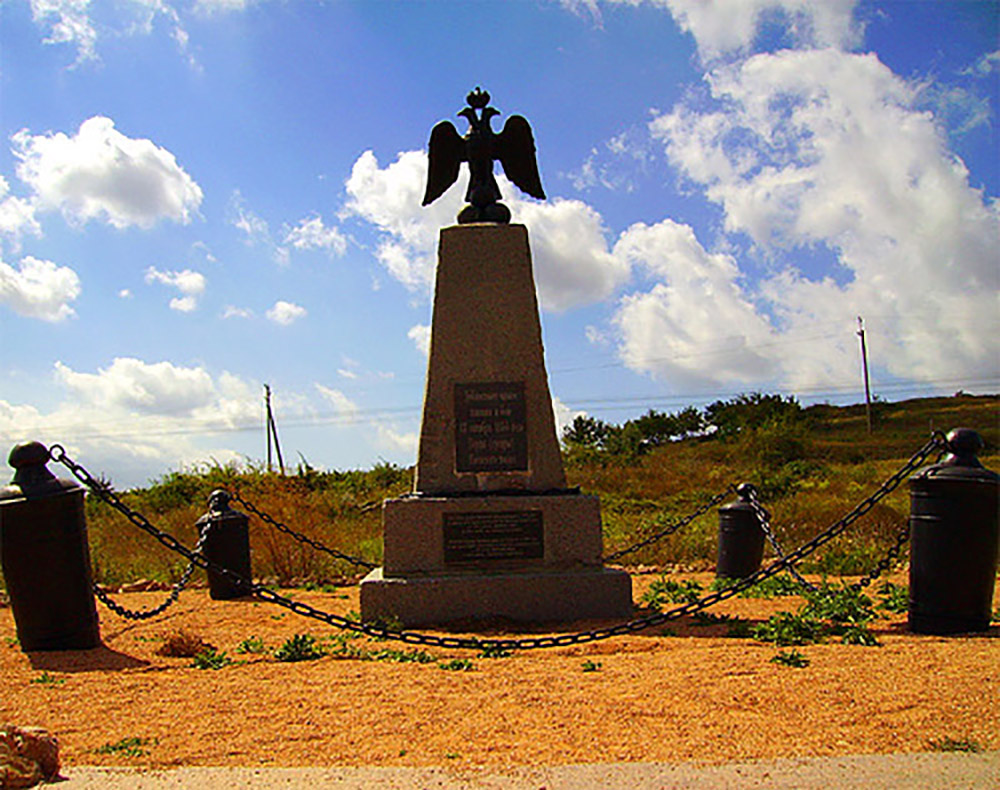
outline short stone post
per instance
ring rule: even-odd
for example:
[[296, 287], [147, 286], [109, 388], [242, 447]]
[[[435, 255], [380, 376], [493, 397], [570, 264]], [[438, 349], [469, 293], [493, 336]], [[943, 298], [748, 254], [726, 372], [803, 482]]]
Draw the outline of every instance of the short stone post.
[[719, 508], [719, 524], [716, 573], [718, 578], [742, 579], [753, 575], [760, 567], [763, 556], [765, 535], [756, 512], [750, 500], [754, 492], [751, 484], [743, 483], [737, 489], [738, 500], [730, 503]]
[[946, 634], [987, 630], [990, 624], [998, 553], [998, 495], [1000, 491], [1000, 476], [984, 468], [976, 456], [983, 445], [981, 437], [972, 429], [958, 428], [947, 435], [949, 454], [941, 463], [921, 469], [910, 478], [911, 512], [910, 519], [909, 630], [919, 633]]
[[[212, 492], [209, 498], [209, 512], [196, 521], [200, 536], [208, 529], [203, 542], [202, 554], [211, 562], [232, 572], [251, 582], [252, 576], [247, 515], [230, 507], [229, 503], [231, 496], [227, 491], [219, 489]], [[251, 590], [220, 571], [208, 570], [210, 597], [214, 600], [226, 600], [247, 596]]]
[[95, 648], [100, 643], [84, 510], [84, 490], [75, 482], [57, 479], [45, 466], [50, 458], [48, 449], [37, 441], [14, 446], [8, 460], [15, 471], [11, 484], [0, 489], [0, 561], [11, 602], [20, 647], [25, 652]]

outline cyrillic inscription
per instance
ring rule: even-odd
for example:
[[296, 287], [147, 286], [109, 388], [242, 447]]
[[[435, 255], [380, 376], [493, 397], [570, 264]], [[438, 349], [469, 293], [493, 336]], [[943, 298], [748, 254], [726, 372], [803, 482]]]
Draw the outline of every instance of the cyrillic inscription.
[[504, 512], [443, 513], [444, 557], [446, 564], [480, 563], [489, 561], [542, 559], [544, 555], [543, 517], [541, 511], [514, 511]]
[[454, 385], [456, 433], [456, 472], [527, 471], [528, 466], [525, 386], [523, 382], [464, 383]]

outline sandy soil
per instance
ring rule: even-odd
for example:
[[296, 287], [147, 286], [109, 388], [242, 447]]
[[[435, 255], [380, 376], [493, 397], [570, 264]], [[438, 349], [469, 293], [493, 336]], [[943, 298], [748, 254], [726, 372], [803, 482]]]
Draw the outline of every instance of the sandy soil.
[[[59, 736], [64, 765], [153, 766], [446, 766], [453, 770], [607, 763], [672, 763], [925, 752], [942, 739], [974, 741], [985, 750], [1000, 751], [1000, 627], [980, 635], [946, 638], [908, 634], [902, 614], [874, 625], [882, 647], [847, 646], [836, 640], [798, 648], [812, 663], [801, 670], [769, 662], [777, 649], [751, 640], [724, 638], [725, 625], [674, 624], [674, 636], [655, 631], [576, 647], [516, 653], [510, 658], [482, 659], [467, 651], [433, 651], [440, 661], [469, 656], [473, 671], [445, 671], [439, 665], [334, 659], [285, 664], [268, 655], [236, 655], [240, 641], [259, 636], [272, 651], [295, 633], [332, 636], [333, 629], [267, 604], [250, 601], [214, 602], [203, 589], [185, 592], [169, 611], [147, 622], [129, 623], [99, 606], [104, 647], [91, 651], [23, 654], [17, 646], [11, 609], [0, 608], [0, 721], [45, 727]], [[215, 671], [192, 668], [190, 659], [158, 656], [164, 637], [182, 629], [194, 633], [240, 662]], [[795, 611], [798, 598], [769, 600], [734, 599], [712, 610], [760, 620], [779, 610]], [[356, 587], [330, 593], [291, 591], [295, 598], [341, 614], [358, 608]], [[145, 739], [141, 757], [96, 751], [128, 737]], [[117, 595], [130, 607], [155, 606], [163, 592]], [[654, 576], [634, 578], [636, 599]], [[406, 645], [358, 641], [373, 649]], [[583, 671], [584, 662], [600, 663], [598, 671]], [[578, 623], [560, 630], [575, 630], [595, 623]]]

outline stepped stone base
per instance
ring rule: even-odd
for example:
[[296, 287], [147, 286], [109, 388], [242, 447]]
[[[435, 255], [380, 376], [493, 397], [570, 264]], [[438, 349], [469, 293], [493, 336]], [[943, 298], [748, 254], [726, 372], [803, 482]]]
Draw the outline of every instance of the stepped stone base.
[[365, 620], [395, 617], [407, 628], [445, 623], [459, 620], [498, 617], [529, 623], [599, 619], [625, 619], [633, 614], [631, 579], [626, 572], [616, 569], [596, 569], [526, 572], [430, 575], [385, 578], [382, 568], [376, 568], [362, 580], [360, 589], [362, 614]]

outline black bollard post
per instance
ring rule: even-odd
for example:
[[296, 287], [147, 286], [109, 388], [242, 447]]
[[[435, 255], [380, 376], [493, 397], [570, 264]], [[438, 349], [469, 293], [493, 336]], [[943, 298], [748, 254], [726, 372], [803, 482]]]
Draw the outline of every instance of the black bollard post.
[[738, 500], [719, 508], [719, 525], [716, 574], [720, 578], [742, 579], [750, 576], [758, 570], [762, 560], [765, 536], [750, 500], [753, 489], [749, 484], [743, 483], [737, 488]]
[[[248, 517], [243, 513], [229, 507], [230, 493], [220, 489], [212, 492], [209, 498], [209, 512], [198, 520], [199, 535], [209, 530], [203, 544], [203, 554], [211, 562], [232, 571], [247, 580], [252, 580], [249, 540]], [[214, 600], [227, 600], [249, 595], [248, 589], [220, 572], [208, 570], [210, 597]]]
[[910, 518], [909, 629], [915, 633], [947, 634], [987, 630], [990, 622], [998, 552], [998, 497], [1000, 476], [984, 468], [976, 456], [984, 443], [974, 430], [960, 428], [949, 432], [947, 439], [950, 454], [940, 463], [920, 470], [910, 478], [911, 512]]
[[15, 471], [11, 484], [0, 489], [0, 561], [8, 590], [19, 642], [23, 652], [95, 648], [100, 642], [84, 510], [84, 491], [77, 483], [58, 479], [45, 467], [50, 457], [48, 449], [37, 441], [14, 446], [8, 460]]

